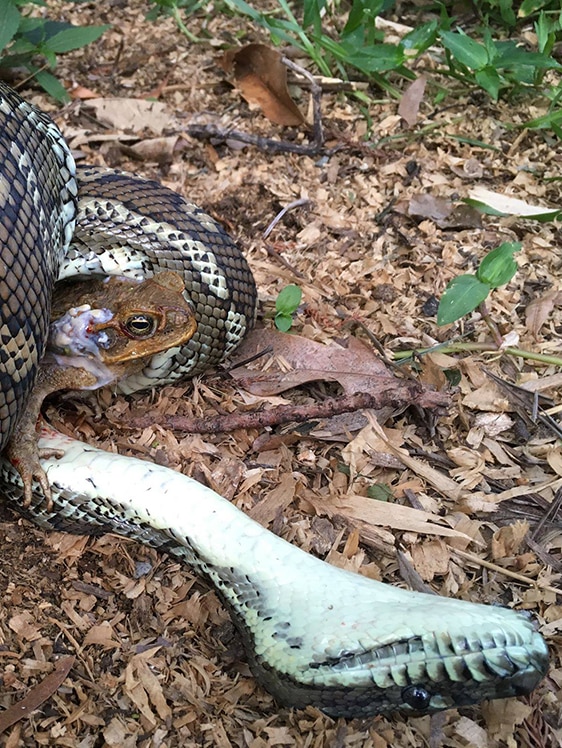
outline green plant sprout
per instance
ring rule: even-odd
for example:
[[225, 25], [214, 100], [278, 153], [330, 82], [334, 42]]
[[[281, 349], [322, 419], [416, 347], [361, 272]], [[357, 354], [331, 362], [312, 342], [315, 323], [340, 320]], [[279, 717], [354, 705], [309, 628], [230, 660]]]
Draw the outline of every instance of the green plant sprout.
[[479, 265], [476, 273], [457, 276], [450, 281], [440, 301], [437, 316], [437, 325], [449, 324], [470, 313], [485, 301], [491, 290], [508, 283], [513, 277], [517, 271], [517, 264], [512, 256], [521, 249], [521, 242], [506, 242], [489, 252]]
[[394, 360], [400, 363], [411, 363], [417, 358], [439, 351], [443, 353], [478, 352], [497, 356], [498, 352], [538, 363], [562, 367], [562, 358], [554, 355], [537, 353], [505, 345], [494, 322], [490, 317], [484, 302], [492, 290], [508, 283], [518, 270], [513, 255], [522, 248], [520, 242], [506, 242], [488, 253], [479, 266], [476, 273], [458, 276], [450, 281], [440, 301], [437, 316], [438, 325], [450, 324], [480, 307], [482, 314], [494, 337], [494, 341], [474, 342], [461, 342], [451, 340], [423, 349], [398, 351], [393, 354]]
[[293, 322], [293, 316], [297, 309], [302, 299], [302, 290], [294, 284], [290, 284], [282, 289], [278, 295], [276, 302], [275, 324], [278, 330], [285, 332], [289, 331]]

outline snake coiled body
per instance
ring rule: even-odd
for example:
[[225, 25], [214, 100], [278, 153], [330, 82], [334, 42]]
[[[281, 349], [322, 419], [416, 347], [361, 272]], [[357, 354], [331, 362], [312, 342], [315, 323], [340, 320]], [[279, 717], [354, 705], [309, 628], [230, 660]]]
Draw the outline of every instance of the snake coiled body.
[[[65, 454], [42, 461], [54, 494], [51, 508], [36, 494], [30, 507], [23, 506], [20, 478], [5, 458], [0, 467], [4, 493], [18, 509], [44, 527], [93, 534], [112, 531], [169, 552], [197, 568], [214, 586], [241, 633], [253, 672], [281, 703], [295, 706], [316, 705], [333, 716], [363, 716], [400, 709], [419, 713], [529, 692], [544, 675], [549, 664], [546, 645], [529, 618], [515, 611], [404, 591], [327, 565], [269, 533], [211, 490], [172, 470], [130, 458], [105, 453], [44, 428], [39, 446]], [[3, 265], [0, 289], [2, 346], [0, 373], [2, 396], [0, 414], [4, 440], [8, 437], [25, 402], [44, 343], [50, 289], [57, 278], [89, 273], [146, 276], [164, 269], [182, 271], [198, 317], [199, 333], [185, 347], [154, 358], [142, 374], [122, 384], [125, 392], [191, 374], [215, 363], [232, 350], [253, 322], [256, 296], [253, 278], [243, 258], [223, 230], [199, 209], [157, 184], [110, 171], [79, 170], [77, 182], [70, 152], [52, 122], [0, 83], [0, 155], [5, 165], [0, 183], [0, 237]]]

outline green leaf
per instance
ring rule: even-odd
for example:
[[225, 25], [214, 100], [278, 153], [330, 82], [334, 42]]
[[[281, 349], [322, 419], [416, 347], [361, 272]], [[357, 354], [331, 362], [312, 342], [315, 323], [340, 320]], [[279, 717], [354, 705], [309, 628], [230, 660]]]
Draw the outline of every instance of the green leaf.
[[348, 45], [346, 40], [341, 46], [345, 51], [345, 57], [343, 61], [347, 64], [352, 65], [367, 74], [374, 72], [382, 72], [395, 69], [402, 65], [406, 58], [404, 50], [398, 46], [387, 44], [378, 44], [370, 47], [358, 48], [355, 46]]
[[477, 279], [492, 288], [496, 288], [509, 282], [517, 272], [518, 266], [513, 257], [514, 253], [521, 249], [521, 242], [506, 242], [487, 254], [480, 264], [476, 274]]
[[275, 324], [278, 330], [282, 332], [288, 332], [292, 325], [293, 320], [292, 315], [279, 312], [275, 317]]
[[548, 0], [523, 0], [520, 7], [518, 11], [518, 18], [525, 18], [531, 15], [539, 9], [548, 4]]
[[[402, 38], [400, 45], [403, 49], [409, 52], [415, 52], [418, 56], [426, 50], [435, 43], [437, 35], [438, 23], [435, 20], [419, 26]], [[411, 53], [407, 56], [411, 57]]]
[[488, 60], [494, 62], [498, 52], [498, 48], [492, 36], [490, 29], [486, 27], [483, 32], [483, 40], [486, 51], [488, 56]]
[[71, 100], [69, 94], [56, 77], [47, 71], [42, 70], [35, 73], [35, 79], [48, 94], [61, 103], [67, 103]]
[[533, 67], [541, 69], [557, 69], [562, 67], [556, 60], [549, 56], [539, 52], [530, 52], [521, 47], [516, 46], [513, 42], [503, 42], [498, 44], [498, 54], [494, 64], [502, 68], [511, 68], [517, 71], [518, 66]]
[[107, 25], [101, 26], [73, 27], [62, 31], [53, 36], [46, 41], [45, 45], [51, 51], [55, 53], [63, 53], [80, 48], [98, 39], [111, 26]]
[[326, 4], [326, 0], [304, 0], [303, 6], [303, 28], [313, 27], [315, 33], [320, 33], [322, 26], [322, 15]]
[[455, 368], [448, 369], [444, 369], [443, 373], [448, 383], [452, 387], [457, 387], [460, 383], [462, 376], [461, 372]]
[[[43, 31], [48, 22], [41, 18], [22, 17], [18, 31], [31, 40], [29, 41], [39, 42], [45, 35]], [[35, 34], [34, 38], [31, 37]]]
[[499, 96], [499, 92], [501, 87], [501, 80], [495, 68], [490, 66], [487, 67], [475, 73], [475, 79], [479, 86], [485, 90], [496, 102]]
[[19, 27], [21, 16], [16, 6], [9, 0], [3, 0], [0, 4], [0, 51], [4, 49], [13, 38]]
[[491, 289], [489, 285], [480, 281], [475, 275], [469, 274], [459, 276], [451, 280], [440, 300], [437, 317], [437, 325], [449, 324], [471, 312], [486, 299]]
[[556, 38], [554, 26], [549, 20], [547, 15], [542, 11], [534, 25], [534, 26], [537, 37], [537, 43], [539, 52], [550, 55], [552, 51]]
[[461, 32], [440, 31], [440, 36], [444, 46], [453, 55], [454, 59], [472, 70], [479, 70], [485, 67], [489, 61], [488, 53], [485, 47]]
[[367, 497], [373, 499], [386, 502], [393, 499], [394, 497], [392, 489], [388, 484], [380, 483], [376, 484], [373, 484], [367, 487]]
[[276, 300], [276, 310], [281, 315], [292, 315], [298, 307], [302, 298], [302, 289], [292, 283], [281, 290]]

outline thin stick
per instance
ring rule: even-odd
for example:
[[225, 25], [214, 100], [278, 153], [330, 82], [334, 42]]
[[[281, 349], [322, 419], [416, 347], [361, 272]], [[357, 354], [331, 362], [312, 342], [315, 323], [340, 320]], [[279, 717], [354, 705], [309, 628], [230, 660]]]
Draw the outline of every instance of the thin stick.
[[480, 558], [472, 553], [451, 548], [452, 554], [462, 557], [494, 572], [499, 573], [528, 585], [536, 588], [540, 590], [545, 590], [560, 595], [562, 594], [562, 589], [557, 588], [547, 585], [540, 585], [535, 581], [521, 574], [513, 572], [493, 563]]
[[243, 413], [234, 412], [229, 414], [210, 417], [163, 416], [160, 420], [153, 415], [132, 415], [125, 420], [126, 426], [134, 428], [145, 428], [158, 424], [164, 428], [186, 433], [225, 433], [240, 429], [249, 429], [269, 427], [291, 422], [300, 422], [330, 417], [347, 412], [352, 412], [369, 408], [379, 409], [384, 406], [403, 407], [414, 404], [428, 408], [445, 407], [448, 402], [447, 395], [424, 388], [415, 382], [390, 379], [387, 383], [381, 383], [381, 390], [375, 394], [359, 393], [354, 395], [330, 398], [322, 402], [311, 405], [284, 405], [257, 412]]
[[283, 218], [285, 214], [294, 208], [311, 204], [311, 200], [307, 198], [301, 198], [290, 203], [283, 208], [274, 218], [268, 226], [263, 233], [263, 238], [267, 239], [269, 235], [278, 222]]

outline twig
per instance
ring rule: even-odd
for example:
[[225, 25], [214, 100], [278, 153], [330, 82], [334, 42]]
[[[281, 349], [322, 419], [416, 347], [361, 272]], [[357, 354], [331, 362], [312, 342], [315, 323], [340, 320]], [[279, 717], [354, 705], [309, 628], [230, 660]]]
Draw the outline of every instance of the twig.
[[536, 353], [512, 347], [508, 347], [498, 350], [494, 343], [490, 341], [478, 342], [456, 343], [447, 342], [436, 344], [432, 346], [420, 349], [397, 351], [393, 353], [394, 360], [404, 363], [416, 356], [420, 357], [424, 355], [438, 351], [442, 353], [477, 352], [499, 356], [507, 354], [515, 357], [555, 366], [562, 367], [562, 357], [545, 354]]
[[[562, 437], [562, 428], [558, 420], [549, 415], [542, 407], [544, 403], [550, 404], [552, 401], [536, 392], [531, 392], [511, 383], [507, 382], [488, 370], [484, 369], [484, 373], [505, 393], [510, 403], [516, 408], [518, 413], [526, 420], [528, 425], [534, 427], [539, 423], [551, 431], [558, 437]], [[530, 416], [528, 411], [532, 411]]]
[[310, 85], [310, 89], [313, 105], [313, 141], [318, 147], [319, 151], [324, 143], [324, 138], [321, 108], [321, 101], [322, 89], [314, 77], [306, 69], [283, 56], [282, 61], [285, 66], [307, 79]]
[[273, 245], [268, 242], [264, 242], [264, 246], [268, 255], [273, 258], [277, 261], [298, 278], [302, 280], [308, 280], [307, 276], [292, 265], [281, 253], [277, 251]]
[[133, 415], [125, 420], [125, 425], [134, 428], [146, 428], [157, 424], [164, 428], [187, 433], [225, 433], [240, 429], [249, 429], [269, 427], [291, 422], [301, 422], [313, 419], [324, 418], [368, 408], [377, 409], [387, 406], [403, 408], [413, 404], [428, 408], [445, 407], [448, 403], [448, 397], [442, 393], [426, 389], [416, 382], [396, 380], [392, 381], [377, 394], [362, 393], [328, 399], [320, 403], [304, 406], [279, 406], [263, 411], [248, 413], [234, 413], [206, 418], [201, 418], [182, 416], [164, 416], [159, 422], [153, 414], [138, 416]]
[[278, 213], [270, 223], [263, 233], [263, 238], [267, 239], [269, 235], [277, 224], [284, 216], [288, 212], [294, 208], [311, 204], [310, 199], [306, 198], [302, 198], [292, 202], [287, 205], [280, 211]]
[[211, 123], [206, 124], [190, 123], [182, 130], [192, 137], [204, 140], [215, 138], [222, 141], [233, 140], [255, 146], [260, 150], [275, 153], [287, 152], [310, 156], [316, 156], [322, 152], [324, 145], [324, 136], [321, 109], [321, 102], [322, 88], [308, 71], [283, 56], [282, 61], [287, 67], [304, 77], [309, 81], [313, 107], [312, 140], [307, 144], [298, 144], [251, 134], [228, 128], [223, 128]]
[[562, 489], [559, 488], [556, 492], [554, 497], [548, 508], [543, 515], [531, 533], [531, 540], [535, 541], [548, 520], [554, 521], [562, 505]]
[[296, 144], [286, 141], [282, 141], [251, 134], [225, 127], [220, 127], [212, 123], [204, 124], [193, 123], [188, 125], [183, 129], [189, 136], [203, 140], [209, 140], [215, 138], [221, 141], [234, 140], [254, 146], [260, 150], [275, 153], [280, 153], [287, 152], [302, 155], [314, 156], [319, 154], [321, 149], [317, 144], [313, 143], [305, 145]]
[[538, 589], [555, 593], [557, 595], [562, 595], [562, 588], [557, 588], [547, 585], [540, 585], [534, 580], [521, 574], [511, 571], [493, 563], [480, 558], [474, 554], [458, 549], [451, 548], [452, 553], [483, 567], [511, 578]]

